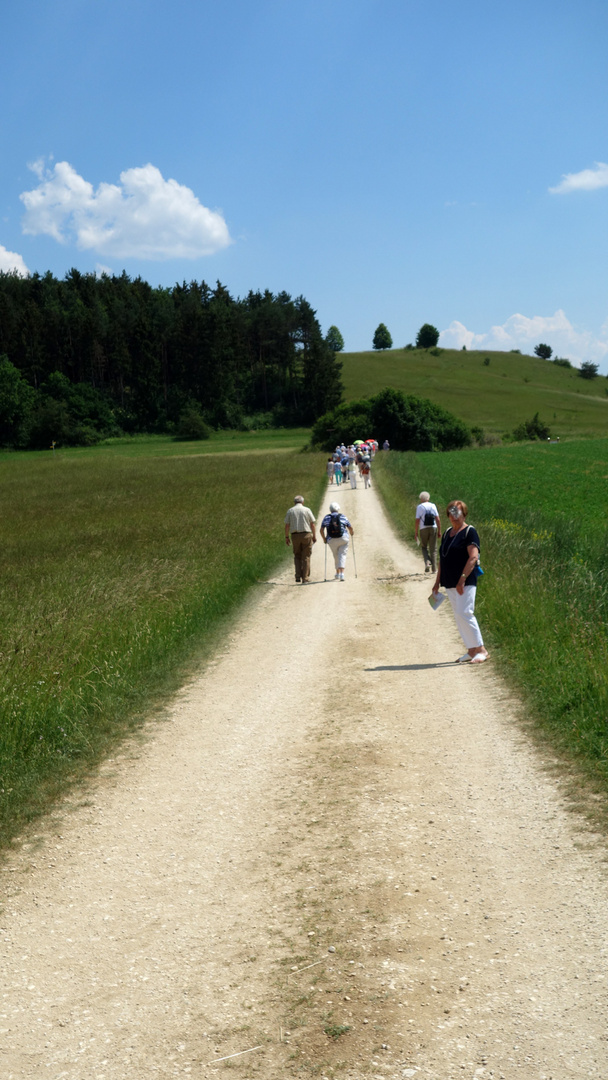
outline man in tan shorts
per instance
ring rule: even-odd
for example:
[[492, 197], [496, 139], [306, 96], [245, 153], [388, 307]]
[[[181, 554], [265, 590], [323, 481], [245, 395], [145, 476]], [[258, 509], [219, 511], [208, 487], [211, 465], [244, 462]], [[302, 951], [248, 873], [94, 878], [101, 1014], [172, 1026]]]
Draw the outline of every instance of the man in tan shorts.
[[310, 509], [304, 505], [304, 498], [299, 495], [294, 498], [294, 504], [287, 512], [285, 519], [285, 538], [287, 546], [292, 545], [294, 557], [296, 582], [308, 583], [310, 575], [310, 562], [313, 544], [316, 543], [316, 529], [315, 518]]

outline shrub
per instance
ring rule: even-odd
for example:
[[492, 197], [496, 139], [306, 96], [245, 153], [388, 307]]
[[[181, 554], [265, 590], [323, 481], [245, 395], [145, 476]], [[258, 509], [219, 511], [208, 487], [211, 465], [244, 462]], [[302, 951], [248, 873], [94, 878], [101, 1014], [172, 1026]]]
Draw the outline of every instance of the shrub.
[[552, 361], [552, 362], [557, 365], [561, 367], [568, 368], [572, 368], [572, 363], [568, 359], [555, 356]]
[[316, 421], [312, 429], [311, 438], [312, 445], [327, 451], [332, 451], [341, 440], [348, 444], [359, 438], [371, 437], [370, 400], [365, 399], [341, 404], [335, 409], [325, 414]]
[[541, 343], [534, 348], [534, 353], [539, 357], [548, 360], [551, 358], [553, 351], [551, 347], [546, 344]]
[[589, 361], [584, 361], [579, 368], [578, 373], [581, 378], [591, 380], [597, 377], [599, 369], [599, 366]]
[[409, 396], [388, 387], [375, 397], [345, 404], [319, 418], [312, 430], [312, 443], [323, 450], [331, 451], [339, 441], [352, 442], [356, 439], [374, 436], [381, 442], [387, 439], [395, 450], [443, 450], [458, 449], [471, 444], [471, 432], [463, 422], [445, 409], [425, 399]]
[[484, 367], [485, 366], [489, 366], [490, 364], [490, 357], [486, 357], [483, 362]]
[[513, 430], [513, 438], [517, 441], [532, 440], [545, 440], [549, 439], [551, 434], [548, 425], [541, 421], [537, 412], [531, 420], [524, 421]]
[[211, 427], [207, 424], [202, 416], [195, 406], [188, 406], [182, 412], [179, 418], [175, 438], [178, 440], [191, 441], [208, 439], [212, 432]]

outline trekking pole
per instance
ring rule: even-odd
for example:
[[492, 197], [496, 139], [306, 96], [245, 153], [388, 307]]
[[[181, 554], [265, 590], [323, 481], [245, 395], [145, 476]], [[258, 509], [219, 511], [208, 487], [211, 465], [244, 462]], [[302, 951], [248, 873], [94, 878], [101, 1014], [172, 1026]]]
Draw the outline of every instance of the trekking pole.
[[324, 579], [326, 582], [327, 578], [326, 576], [327, 560], [327, 544], [325, 541], [324, 545], [325, 549], [325, 562]]
[[356, 558], [355, 555], [354, 534], [351, 538], [353, 547], [353, 561], [355, 573], [355, 578], [357, 578]]

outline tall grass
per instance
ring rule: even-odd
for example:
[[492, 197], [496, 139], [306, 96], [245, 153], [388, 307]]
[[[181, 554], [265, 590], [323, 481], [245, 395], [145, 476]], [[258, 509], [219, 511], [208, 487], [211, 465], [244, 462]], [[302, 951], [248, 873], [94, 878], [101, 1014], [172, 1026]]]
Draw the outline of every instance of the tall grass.
[[3, 689], [0, 717], [0, 841], [4, 841], [71, 777], [96, 760], [159, 696], [175, 688], [184, 675], [185, 665], [215, 641], [214, 634], [257, 578], [264, 576], [285, 557], [283, 517], [298, 489], [315, 508], [325, 483], [322, 456], [290, 453], [166, 456], [103, 454], [96, 449], [59, 455], [9, 455], [0, 460], [2, 574], [0, 580], [0, 673]]
[[608, 783], [608, 492], [608, 439], [557, 446], [525, 446], [442, 454], [390, 454], [381, 460], [376, 471], [377, 484], [402, 536], [412, 540], [416, 499], [422, 488], [430, 491], [445, 524], [445, 504], [452, 498], [462, 498], [469, 505], [469, 521], [480, 530], [484, 576], [479, 585], [477, 608], [484, 636], [496, 660], [517, 687], [533, 719], [558, 747]]

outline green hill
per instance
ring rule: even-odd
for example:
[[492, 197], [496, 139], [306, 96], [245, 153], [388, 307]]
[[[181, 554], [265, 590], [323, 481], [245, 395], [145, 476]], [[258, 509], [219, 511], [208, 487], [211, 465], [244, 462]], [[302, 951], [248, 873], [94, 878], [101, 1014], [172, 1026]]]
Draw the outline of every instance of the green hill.
[[394, 349], [380, 352], [345, 353], [341, 355], [346, 401], [374, 395], [387, 386], [429, 399], [454, 413], [470, 425], [480, 426], [487, 432], [501, 435], [538, 412], [553, 434], [559, 438], [608, 435], [608, 378], [601, 376], [589, 381], [581, 378], [576, 369], [566, 369], [543, 359], [506, 352], [465, 351], [438, 349], [435, 356], [432, 351]]

